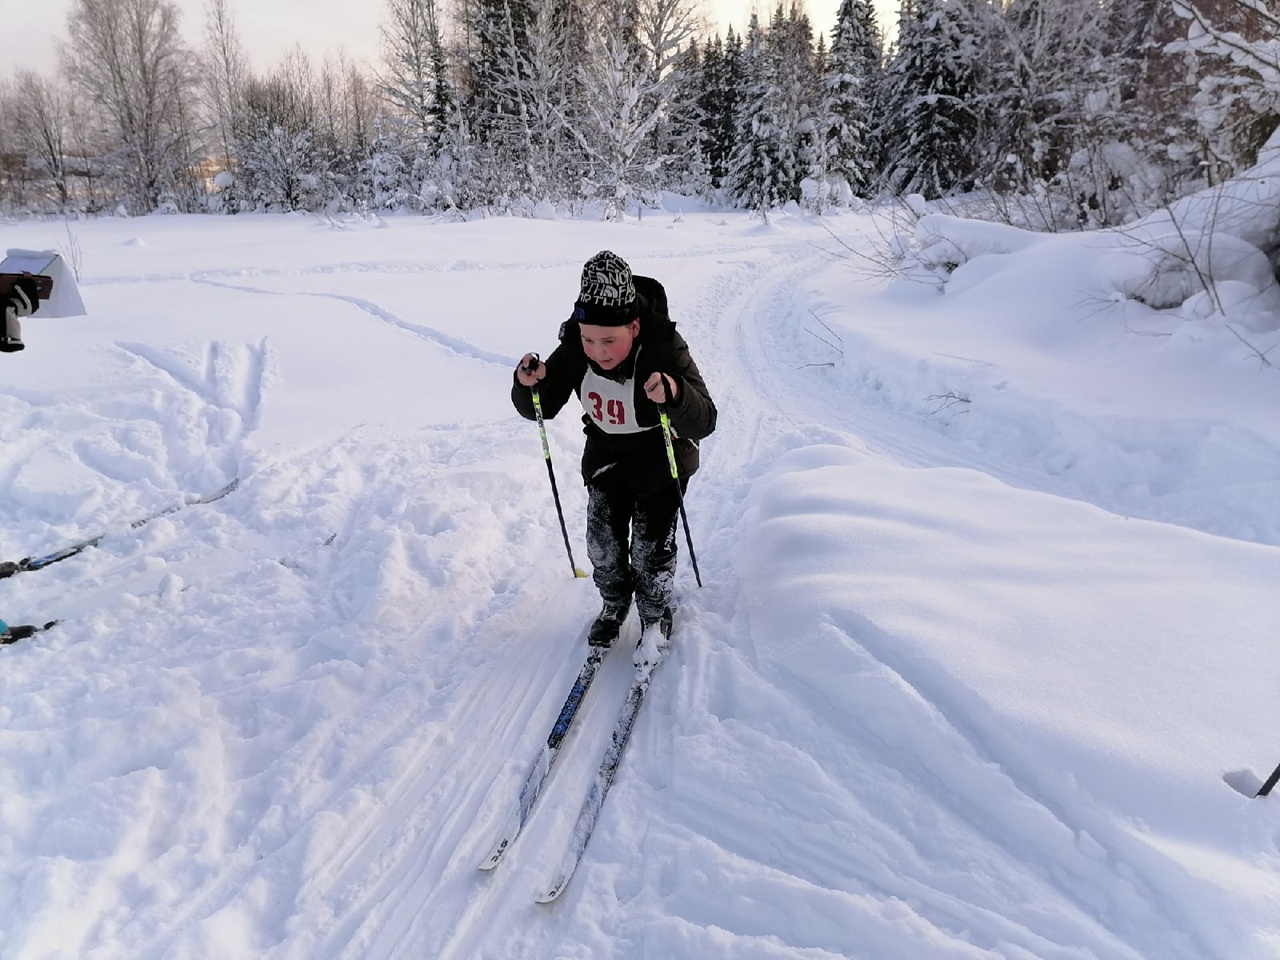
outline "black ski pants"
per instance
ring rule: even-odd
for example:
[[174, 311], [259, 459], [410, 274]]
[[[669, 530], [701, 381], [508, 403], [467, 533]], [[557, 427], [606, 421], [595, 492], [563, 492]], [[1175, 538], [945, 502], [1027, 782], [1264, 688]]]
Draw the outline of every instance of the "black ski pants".
[[[605, 606], [624, 612], [629, 609], [633, 594], [642, 621], [656, 621], [671, 603], [677, 559], [676, 530], [680, 500], [674, 480], [644, 495], [633, 492], [623, 476], [588, 485], [587, 528], [587, 553], [593, 568], [593, 578]], [[688, 483], [682, 479], [681, 490]]]

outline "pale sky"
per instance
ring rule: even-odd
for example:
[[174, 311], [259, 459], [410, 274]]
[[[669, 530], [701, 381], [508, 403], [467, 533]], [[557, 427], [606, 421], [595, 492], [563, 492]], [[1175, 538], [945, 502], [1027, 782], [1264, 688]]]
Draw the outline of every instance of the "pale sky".
[[[318, 62], [341, 49], [352, 59], [376, 65], [380, 57], [379, 34], [383, 4], [370, 0], [228, 0], [236, 28], [255, 70], [265, 71], [279, 63], [285, 53], [298, 43]], [[25, 67], [50, 76], [57, 69], [57, 41], [66, 37], [65, 21], [72, 0], [45, 0], [38, 4], [7, 0], [0, 33], [0, 81], [10, 80], [17, 69]], [[729, 23], [739, 32], [745, 27], [754, 6], [766, 18], [777, 3], [746, 0], [709, 0], [706, 7], [713, 12], [714, 28], [721, 33]], [[175, 0], [182, 13], [182, 30], [189, 43], [200, 44], [203, 32], [205, 0]], [[814, 29], [829, 37], [839, 0], [803, 0]], [[882, 29], [896, 25], [897, 0], [874, 0]]]

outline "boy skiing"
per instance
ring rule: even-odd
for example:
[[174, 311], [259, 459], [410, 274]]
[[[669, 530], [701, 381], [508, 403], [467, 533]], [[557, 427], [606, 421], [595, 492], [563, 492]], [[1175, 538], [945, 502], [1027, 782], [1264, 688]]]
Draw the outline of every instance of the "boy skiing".
[[[602, 251], [585, 263], [572, 317], [560, 326], [559, 344], [543, 363], [535, 354], [526, 354], [515, 371], [511, 401], [525, 419], [536, 419], [532, 390], [537, 388], [544, 415], [553, 418], [575, 393], [582, 404], [585, 439], [581, 472], [588, 491], [586, 541], [595, 583], [601, 594], [602, 610], [589, 630], [589, 644], [608, 647], [616, 639], [634, 598], [644, 629], [656, 625], [668, 637], [672, 627], [672, 593], [676, 561], [676, 528], [682, 493], [698, 465], [698, 441], [715, 431], [717, 411], [687, 345], [668, 315], [665, 291], [657, 280], [633, 275], [627, 263], [611, 251]], [[680, 485], [672, 478], [659, 418], [659, 405], [664, 405], [671, 427]]]

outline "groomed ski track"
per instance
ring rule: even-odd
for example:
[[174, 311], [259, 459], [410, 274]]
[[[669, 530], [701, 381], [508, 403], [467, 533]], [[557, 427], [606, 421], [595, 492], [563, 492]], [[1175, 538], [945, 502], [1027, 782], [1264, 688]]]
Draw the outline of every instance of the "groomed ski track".
[[[741, 545], [760, 542], [752, 507], [783, 453], [840, 444], [907, 467], [971, 469], [1023, 490], [1082, 497], [1036, 465], [991, 464], [877, 393], [876, 374], [846, 341], [839, 384], [812, 322], [810, 281], [843, 253], [818, 231], [761, 230], [714, 249], [663, 254], [657, 239], [628, 252], [660, 278], [721, 411], [686, 503], [706, 587], [682, 564], [673, 648], [652, 685], [591, 843], [568, 891], [549, 907], [533, 903], [555, 867], [631, 676], [635, 618], [602, 666], [529, 824], [494, 872], [477, 870], [583, 659], [583, 629], [597, 607], [591, 582], [570, 579], [534, 429], [479, 398], [474, 422], [432, 423], [409, 435], [361, 425], [331, 444], [278, 456], [254, 444], [254, 428], [272, 400], [269, 345], [181, 358], [134, 343], [120, 345], [129, 364], [206, 411], [211, 456], [186, 463], [176, 436], [154, 442], [171, 453], [176, 488], [236, 469], [246, 477], [234, 498], [149, 525], [137, 543], [110, 544], [17, 584], [10, 603], [36, 603], [77, 586], [76, 600], [51, 614], [89, 617], [88, 633], [32, 648], [11, 685], [56, 669], [59, 656], [94, 656], [106, 682], [124, 687], [161, 675], [155, 722], [191, 726], [176, 757], [141, 743], [136, 760], [137, 848], [102, 851], [95, 867], [30, 883], [81, 900], [82, 925], [64, 934], [86, 959], [501, 960], [548, 958], [1064, 958], [1199, 960], [1216, 954], [1185, 914], [1189, 890], [1158, 855], [1035, 764], [974, 692], [861, 617], [833, 617], [821, 629], [788, 636], [753, 601], [766, 573], [739, 563]], [[477, 390], [505, 392], [504, 357], [450, 327], [405, 320], [403, 308], [378, 303], [377, 283], [343, 294], [343, 277], [400, 273], [429, 285], [431, 269], [367, 263], [106, 279], [100, 288], [184, 284], [245, 302], [307, 299], [434, 351], [433, 363], [473, 363]], [[548, 424], [571, 536], [584, 567], [576, 417]], [[33, 740], [49, 737], [85, 690], [54, 690], [41, 713], [27, 683], [11, 688], [10, 715]], [[587, 239], [562, 262], [459, 266], [468, 285], [504, 285], [595, 252]], [[125, 916], [113, 906], [113, 892], [130, 869], [150, 877], [156, 890]], [[549, 352], [558, 316], [527, 319], [527, 348]], [[166, 799], [164, 772], [177, 766], [201, 789]], [[131, 409], [118, 417], [165, 426], [164, 410]], [[54, 816], [34, 788], [21, 816]], [[152, 849], [144, 837], [178, 834], [182, 844]], [[41, 929], [37, 907], [16, 937]], [[827, 671], [842, 667], [841, 696]]]

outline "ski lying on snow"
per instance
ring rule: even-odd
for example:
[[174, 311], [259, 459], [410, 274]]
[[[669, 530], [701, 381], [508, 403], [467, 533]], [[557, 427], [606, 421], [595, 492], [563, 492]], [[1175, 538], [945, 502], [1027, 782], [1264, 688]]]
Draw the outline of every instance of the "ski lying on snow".
[[556, 760], [563, 740], [572, 724], [608, 648], [592, 647], [566, 699], [559, 715], [531, 768], [521, 789], [517, 803], [504, 823], [489, 854], [480, 865], [481, 870], [490, 870], [497, 866], [526, 823]]
[[[11, 561], [0, 562], [0, 579], [8, 578], [19, 573], [37, 570], [77, 555], [85, 550], [98, 545], [108, 534], [105, 533], [80, 541], [44, 555], [24, 558], [16, 563]], [[190, 506], [206, 504], [219, 500], [234, 491], [239, 486], [239, 478], [235, 478], [230, 483], [208, 495], [187, 497], [182, 503], [170, 506], [131, 522], [128, 529], [135, 530], [152, 521], [171, 514]]]
[[667, 653], [670, 644], [665, 637], [660, 643], [655, 644], [649, 660], [639, 665], [615, 724], [610, 745], [603, 758], [579, 814], [571, 835], [569, 847], [553, 882], [547, 892], [538, 896], [536, 902], [551, 903], [562, 893], [575, 871], [590, 838], [606, 796], [615, 776], [621, 757], [650, 684], [652, 674]]

